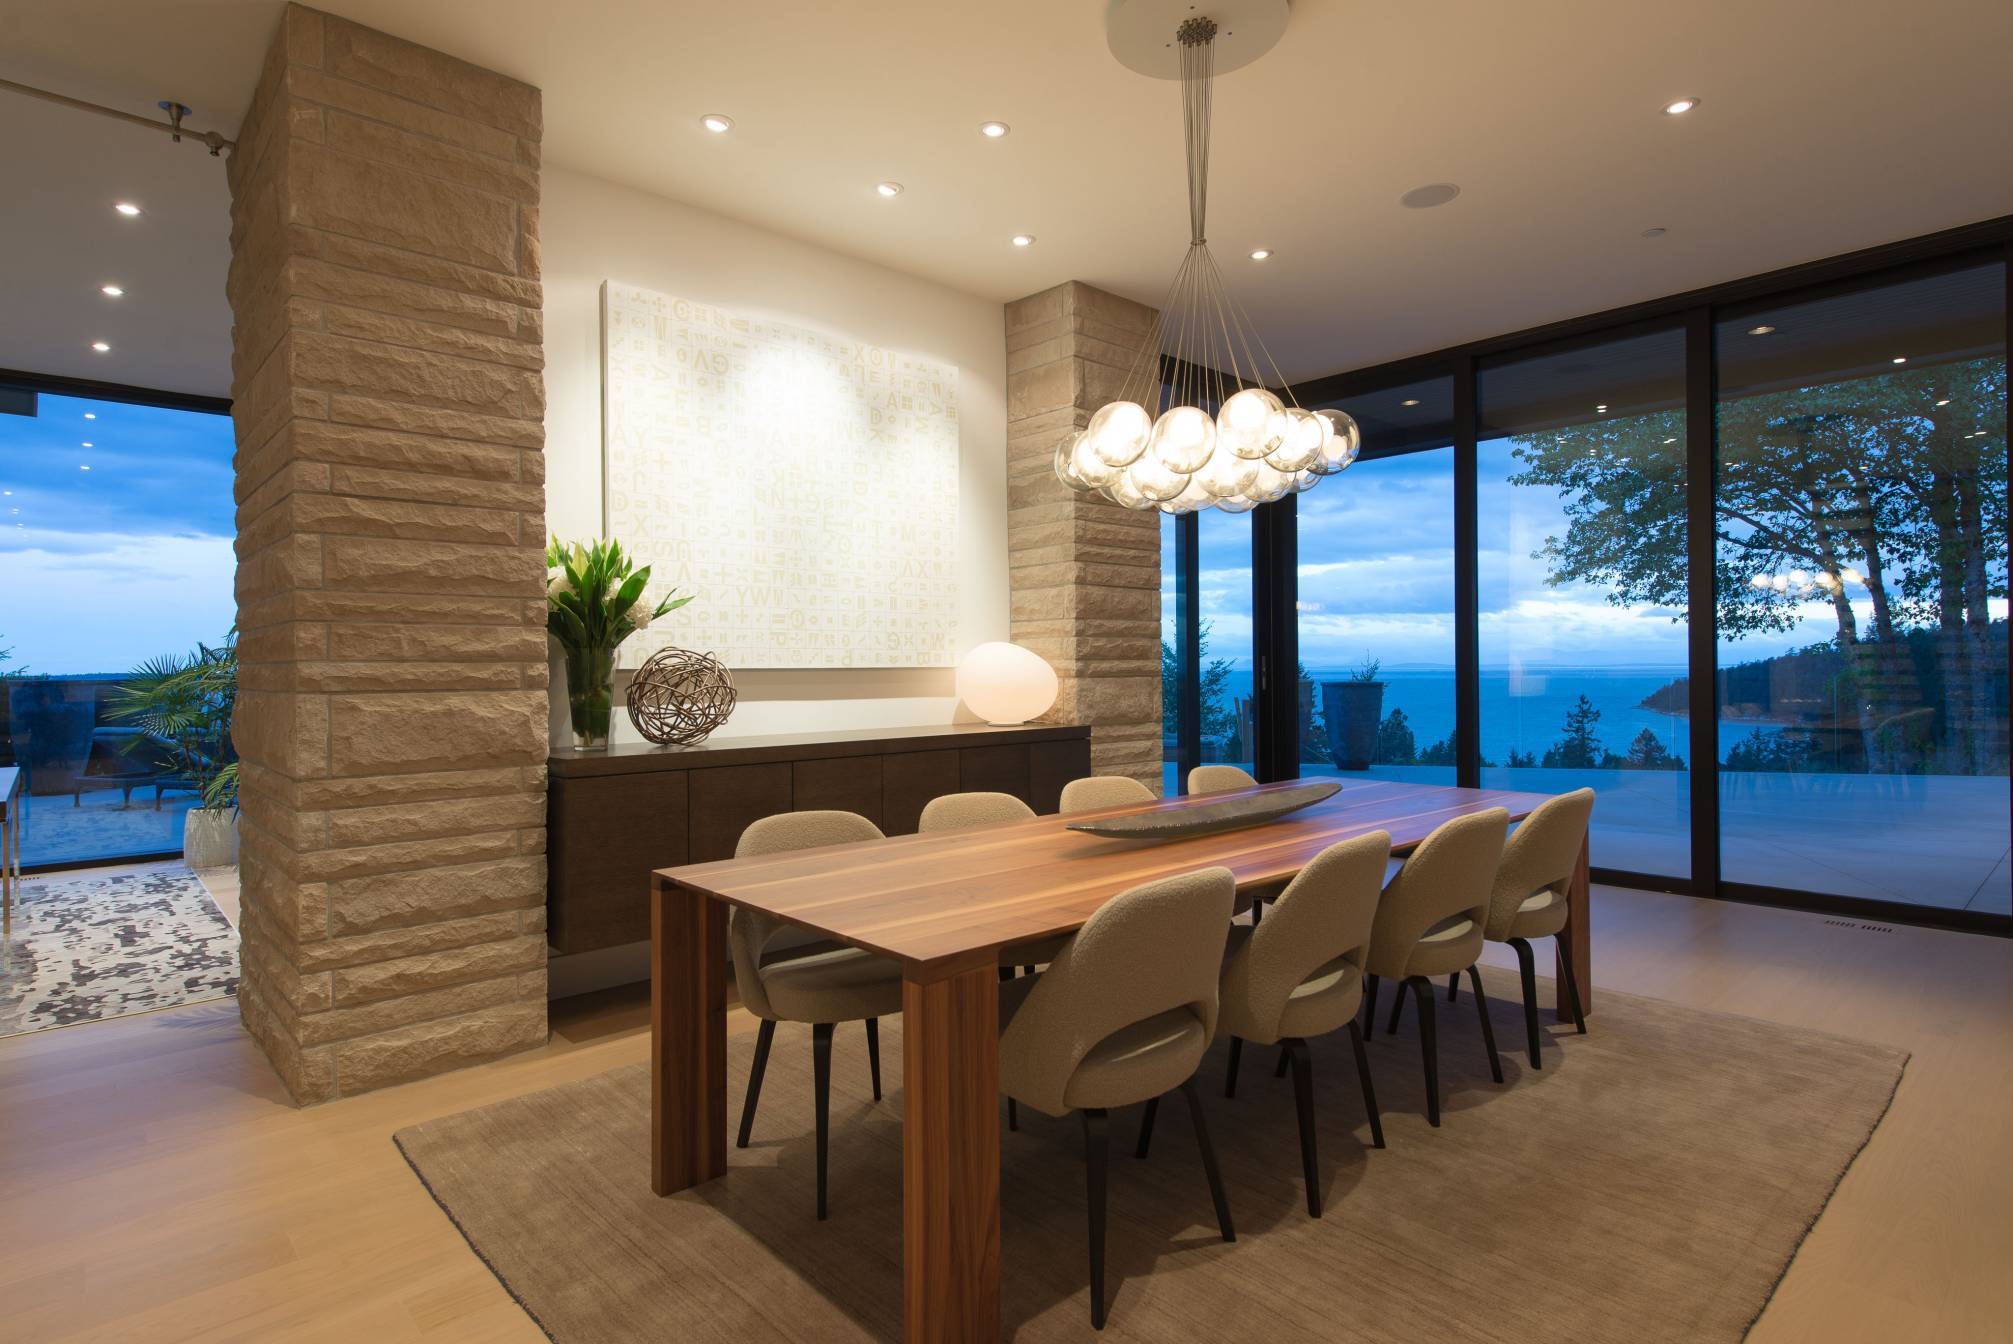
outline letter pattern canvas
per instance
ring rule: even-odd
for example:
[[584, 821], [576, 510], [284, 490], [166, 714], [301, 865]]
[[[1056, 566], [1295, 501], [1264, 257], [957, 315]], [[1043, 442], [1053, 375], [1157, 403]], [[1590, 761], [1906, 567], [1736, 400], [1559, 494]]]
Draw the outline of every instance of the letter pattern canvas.
[[609, 281], [603, 285], [605, 531], [653, 566], [652, 594], [675, 587], [697, 599], [630, 641], [622, 658], [629, 666], [668, 644], [713, 652], [731, 668], [949, 666], [956, 659], [959, 433], [956, 366], [763, 317], [754, 317]]

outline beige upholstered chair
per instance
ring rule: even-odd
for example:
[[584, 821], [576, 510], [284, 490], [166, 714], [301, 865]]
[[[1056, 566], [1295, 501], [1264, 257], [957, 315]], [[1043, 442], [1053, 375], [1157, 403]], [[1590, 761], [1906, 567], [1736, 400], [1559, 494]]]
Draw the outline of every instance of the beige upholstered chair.
[[[764, 963], [762, 950], [783, 924], [763, 914], [736, 907], [729, 910], [728, 939], [740, 1002], [761, 1021], [736, 1144], [747, 1148], [777, 1021], [812, 1024], [816, 1142], [816, 1217], [826, 1218], [831, 1042], [836, 1022], [861, 1020], [865, 1022], [874, 1099], [881, 1098], [877, 1017], [901, 1012], [902, 972], [897, 963], [851, 948]], [[739, 858], [882, 838], [882, 832], [867, 818], [844, 811], [808, 811], [781, 814], [758, 820], [744, 830], [736, 847]]]
[[1150, 788], [1136, 779], [1124, 776], [1096, 776], [1069, 781], [1061, 793], [1060, 810], [1067, 813], [1152, 803], [1159, 800]]
[[1346, 1025], [1351, 1037], [1374, 1146], [1385, 1146], [1361, 1028], [1355, 1018], [1363, 996], [1363, 965], [1390, 852], [1390, 834], [1380, 831], [1332, 845], [1309, 862], [1280, 895], [1269, 918], [1259, 926], [1233, 925], [1221, 980], [1219, 1029], [1232, 1038], [1225, 1096], [1234, 1095], [1242, 1045], [1283, 1043], [1292, 1065], [1308, 1211], [1315, 1218], [1322, 1214], [1308, 1037], [1325, 1035]]
[[[927, 833], [1033, 819], [1037, 815], [1027, 804], [1010, 794], [991, 792], [972, 792], [940, 796], [930, 801], [920, 815], [919, 833]], [[1002, 949], [999, 958], [1003, 979], [1011, 976], [1013, 967], [1020, 966], [1031, 974], [1036, 966], [1050, 962], [1069, 940], [1068, 934]]]
[[1114, 1107], [1148, 1102], [1141, 1129], [1141, 1152], [1149, 1141], [1155, 1104], [1162, 1093], [1179, 1088], [1187, 1099], [1223, 1240], [1236, 1239], [1193, 1076], [1216, 1029], [1221, 952], [1235, 885], [1229, 869], [1212, 868], [1134, 887], [1100, 906], [1044, 974], [1001, 985], [1000, 1081], [1005, 1095], [1051, 1115], [1080, 1114], [1086, 1142], [1092, 1323], [1104, 1325], [1105, 1190], [1108, 1149], [1107, 1112]]
[[1572, 974], [1572, 947], [1566, 926], [1569, 912], [1567, 892], [1586, 838], [1595, 796], [1593, 789], [1585, 788], [1548, 800], [1516, 826], [1504, 847], [1485, 926], [1487, 940], [1508, 943], [1517, 953], [1521, 976], [1529, 1058], [1533, 1069], [1542, 1068], [1534, 956], [1529, 940], [1550, 936], [1558, 941], [1560, 967], [1577, 1032], [1586, 1031], [1578, 988]]
[[1217, 764], [1196, 766], [1190, 773], [1188, 780], [1188, 791], [1191, 796], [1254, 787], [1259, 783], [1254, 777], [1237, 766]]
[[1374, 1023], [1379, 980], [1392, 980], [1401, 1006], [1405, 985], [1411, 985], [1418, 1003], [1429, 1123], [1440, 1125], [1437, 1049], [1432, 978], [1467, 970], [1475, 996], [1492, 1075], [1499, 1084], [1503, 1079], [1485, 995], [1474, 963], [1483, 945], [1485, 924], [1508, 823], [1508, 811], [1497, 808], [1449, 820], [1430, 834], [1406, 860], [1384, 890], [1373, 927], [1366, 965], [1365, 1024]]

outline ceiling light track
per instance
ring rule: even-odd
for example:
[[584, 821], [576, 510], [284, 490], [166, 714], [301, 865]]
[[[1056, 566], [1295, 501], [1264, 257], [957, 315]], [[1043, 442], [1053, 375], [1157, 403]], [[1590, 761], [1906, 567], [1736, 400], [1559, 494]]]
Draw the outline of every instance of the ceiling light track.
[[235, 150], [237, 143], [215, 131], [199, 132], [183, 126], [182, 121], [191, 112], [188, 107], [172, 99], [160, 101], [157, 105], [168, 114], [168, 120], [160, 121], [1, 78], [0, 88], [74, 109], [104, 116], [169, 134], [177, 144], [187, 139], [207, 147], [211, 156], [216, 158], [225, 149]]

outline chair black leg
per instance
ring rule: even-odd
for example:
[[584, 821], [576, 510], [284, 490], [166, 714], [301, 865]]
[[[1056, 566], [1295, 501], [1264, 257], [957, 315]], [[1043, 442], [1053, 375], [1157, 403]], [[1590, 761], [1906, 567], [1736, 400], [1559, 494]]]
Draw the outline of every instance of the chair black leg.
[[1018, 1128], [1017, 1117], [1017, 1104], [1013, 1098], [1009, 1097], [1006, 1104], [1009, 1131], [1017, 1132]]
[[1282, 1044], [1275, 1067], [1273, 1076], [1276, 1078], [1285, 1077], [1290, 1064], [1290, 1054], [1286, 1047]]
[[878, 1025], [877, 1018], [868, 1018], [865, 1022], [865, 1026], [870, 1067], [873, 1099], [878, 1102], [882, 1097]]
[[1001, 982], [1008, 982], [1015, 978], [1016, 972], [1015, 968], [1011, 966], [1001, 966], [998, 970], [998, 977]]
[[1493, 1081], [1500, 1084], [1505, 1081], [1494, 1036], [1489, 1005], [1481, 983], [1478, 966], [1470, 965], [1468, 972], [1477, 1006], [1483, 1038], [1486, 1046]]
[[1251, 907], [1251, 921], [1254, 928], [1261, 922], [1263, 901], [1255, 899]]
[[1104, 1260], [1105, 1243], [1108, 1140], [1107, 1114], [1103, 1109], [1087, 1109], [1079, 1112], [1085, 1136], [1091, 1308], [1093, 1329], [1103, 1330], [1105, 1321]]
[[1534, 953], [1528, 941], [1522, 938], [1513, 938], [1507, 941], [1518, 956], [1530, 1064], [1534, 1070], [1542, 1068], [1540, 1052], [1541, 1034], [1538, 1013]]
[[1036, 966], [1032, 964], [1023, 964], [1020, 969], [1022, 974], [1026, 976], [1033, 976], [1036, 972]]
[[1460, 973], [1456, 972], [1450, 975], [1448, 987], [1447, 1001], [1451, 1004], [1457, 1002], [1460, 979]]
[[1440, 1108], [1434, 994], [1433, 984], [1423, 977], [1411, 976], [1404, 983], [1411, 987], [1417, 1000], [1420, 1014], [1420, 1035], [1426, 1084], [1428, 1121], [1434, 1127], [1440, 1126]]
[[1231, 1216], [1213, 1147], [1206, 1126], [1200, 1095], [1192, 1077], [1182, 1083], [1182, 1091], [1189, 1109], [1219, 1225], [1220, 1234], [1225, 1242], [1234, 1242], [1236, 1238]]
[[764, 1019], [759, 1024], [757, 1041], [736, 1142], [738, 1148], [747, 1148], [751, 1137], [752, 1127], [776, 1026], [774, 1020]]
[[1405, 996], [1402, 991], [1394, 997], [1393, 1006], [1386, 1029], [1387, 1034], [1396, 1034], [1400, 1022], [1405, 1001]]
[[1305, 1039], [1290, 1038], [1286, 1043], [1291, 1058], [1307, 1206], [1310, 1217], [1319, 1218], [1322, 1212], [1310, 1059]]
[[1363, 1034], [1358, 1023], [1352, 1019], [1349, 1025], [1349, 1029], [1359, 1074], [1359, 1080], [1369, 1121], [1374, 1147], [1382, 1149], [1386, 1146], [1382, 1130], [1380, 1110], [1377, 1102]]
[[823, 1023], [813, 1025], [813, 1045], [816, 1169], [816, 1216], [821, 1221], [827, 1218], [827, 1168], [829, 1125], [830, 1068], [833, 1024]]
[[1580, 996], [1573, 970], [1572, 946], [1567, 931], [1563, 928], [1554, 936], [1559, 947], [1561, 971], [1568, 993], [1568, 997], [1577, 1033], [1586, 1035], [1586, 1029]]
[[[1380, 978], [1375, 974], [1365, 974], [1364, 1003], [1362, 1018], [1362, 1028], [1364, 1032], [1374, 1033], [1377, 1007], [1380, 987]], [[1402, 996], [1402, 987], [1399, 992]]]
[[1160, 1098], [1156, 1097], [1148, 1100], [1144, 1105], [1135, 1153], [1136, 1159], [1144, 1159], [1148, 1156], [1154, 1123]]
[[1234, 1099], [1243, 1043], [1242, 1037], [1231, 1036], [1228, 1063], [1226, 1072], [1225, 1097]]

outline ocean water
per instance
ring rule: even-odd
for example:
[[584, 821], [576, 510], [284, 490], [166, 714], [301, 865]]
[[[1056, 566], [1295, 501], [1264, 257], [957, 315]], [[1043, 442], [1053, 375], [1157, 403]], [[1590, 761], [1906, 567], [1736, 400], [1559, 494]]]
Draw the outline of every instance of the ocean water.
[[[1642, 708], [1642, 701], [1686, 672], [1683, 666], [1612, 669], [1550, 668], [1519, 671], [1486, 668], [1480, 673], [1481, 749], [1485, 760], [1504, 765], [1512, 748], [1539, 757], [1563, 735], [1565, 716], [1583, 693], [1601, 714], [1594, 731], [1604, 747], [1621, 755], [1645, 727], [1681, 758], [1690, 756], [1686, 717]], [[1379, 673], [1384, 684], [1383, 714], [1403, 708], [1420, 750], [1453, 734], [1455, 714], [1455, 682], [1452, 668], [1395, 668]], [[1350, 669], [1308, 668], [1308, 677], [1316, 684], [1315, 705], [1319, 714], [1321, 682], [1347, 679]], [[1239, 669], [1229, 674], [1228, 695], [1242, 697], [1250, 695], [1251, 672]]]

